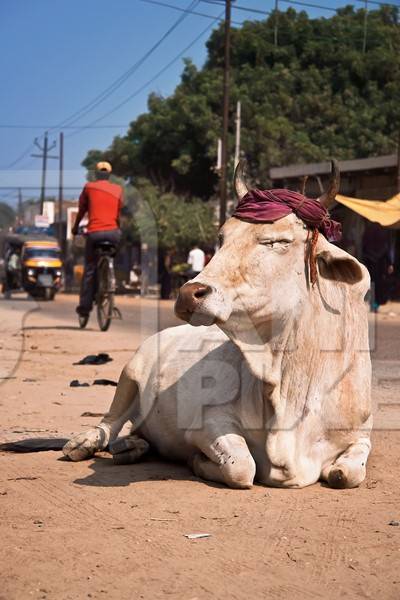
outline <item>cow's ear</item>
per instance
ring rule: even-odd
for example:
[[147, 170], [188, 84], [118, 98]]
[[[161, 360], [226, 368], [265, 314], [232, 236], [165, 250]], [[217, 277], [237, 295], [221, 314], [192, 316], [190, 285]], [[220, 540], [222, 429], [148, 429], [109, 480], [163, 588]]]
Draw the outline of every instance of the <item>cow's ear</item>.
[[352, 285], [360, 283], [364, 280], [368, 290], [369, 284], [369, 277], [366, 268], [357, 260], [345, 251], [330, 243], [320, 234], [317, 246], [317, 258], [319, 274], [322, 278]]

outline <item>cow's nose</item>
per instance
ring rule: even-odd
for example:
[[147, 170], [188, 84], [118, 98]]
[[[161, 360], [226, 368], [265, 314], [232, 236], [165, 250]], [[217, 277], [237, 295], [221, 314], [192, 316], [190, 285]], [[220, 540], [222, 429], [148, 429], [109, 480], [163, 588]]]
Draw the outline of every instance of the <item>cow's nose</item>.
[[207, 285], [195, 282], [193, 283], [188, 283], [182, 286], [179, 291], [178, 297], [175, 304], [175, 314], [180, 318], [185, 320], [193, 314], [206, 296], [212, 292], [212, 288]]

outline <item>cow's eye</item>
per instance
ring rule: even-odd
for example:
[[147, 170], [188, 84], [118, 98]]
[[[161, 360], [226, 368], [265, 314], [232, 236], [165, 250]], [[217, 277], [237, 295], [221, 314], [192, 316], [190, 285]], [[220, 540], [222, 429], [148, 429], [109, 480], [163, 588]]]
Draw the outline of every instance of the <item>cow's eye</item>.
[[269, 248], [282, 250], [288, 248], [289, 244], [290, 244], [290, 240], [284, 239], [280, 240], [264, 240], [260, 241], [260, 244]]

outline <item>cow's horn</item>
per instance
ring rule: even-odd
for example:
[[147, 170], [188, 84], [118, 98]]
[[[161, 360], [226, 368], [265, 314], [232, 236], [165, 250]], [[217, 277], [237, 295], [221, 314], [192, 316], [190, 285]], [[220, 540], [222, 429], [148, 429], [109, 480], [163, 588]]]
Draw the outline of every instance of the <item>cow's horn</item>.
[[302, 195], [305, 195], [306, 188], [306, 184], [308, 179], [308, 175], [306, 175], [302, 177], [300, 186], [300, 190], [299, 190]]
[[246, 160], [240, 159], [235, 169], [234, 176], [234, 185], [237, 196], [239, 200], [245, 196], [249, 191], [246, 183], [244, 174], [246, 165]]
[[319, 201], [325, 208], [329, 208], [334, 203], [336, 195], [339, 191], [340, 181], [340, 172], [339, 168], [338, 161], [332, 158], [331, 163], [331, 174], [327, 190], [320, 196]]

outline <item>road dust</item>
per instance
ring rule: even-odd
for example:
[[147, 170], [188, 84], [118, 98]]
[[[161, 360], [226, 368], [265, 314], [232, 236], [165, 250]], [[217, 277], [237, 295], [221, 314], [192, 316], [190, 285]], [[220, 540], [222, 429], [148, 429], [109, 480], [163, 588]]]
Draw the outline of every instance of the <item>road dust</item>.
[[[0, 600], [47, 599], [51, 600], [104, 599], [132, 600], [183, 599], [299, 599], [380, 598], [397, 600], [400, 596], [400, 527], [393, 525], [400, 521], [400, 441], [399, 424], [400, 308], [394, 305], [378, 318], [374, 354], [374, 398], [378, 415], [366, 480], [358, 490], [333, 490], [319, 483], [303, 490], [282, 490], [257, 486], [245, 492], [198, 480], [185, 466], [160, 461], [151, 457], [138, 464], [114, 466], [110, 454], [100, 453], [94, 460], [78, 463], [67, 462], [59, 451], [22, 454], [0, 453], [0, 557]], [[76, 298], [59, 295], [54, 303], [43, 304], [25, 317], [21, 319], [23, 300], [0, 302], [0, 321], [10, 325], [2, 342], [3, 378], [0, 385], [1, 443], [26, 438], [65, 438], [96, 424], [109, 405], [116, 389], [111, 386], [69, 387], [69, 381], [80, 378], [117, 380], [122, 368], [142, 339], [152, 333], [152, 328], [176, 324], [171, 302], [163, 302], [158, 314], [155, 301], [132, 298], [117, 299], [124, 319], [113, 323], [108, 333], [100, 333], [93, 318], [85, 331], [79, 331], [74, 313]], [[108, 353], [114, 361], [99, 365], [73, 366], [86, 354]], [[23, 324], [23, 335], [12, 336], [10, 322]]]

